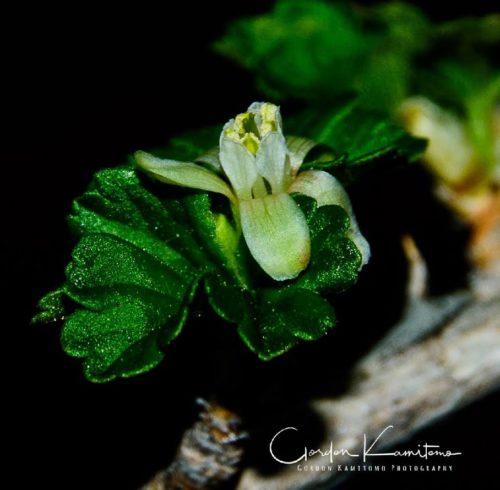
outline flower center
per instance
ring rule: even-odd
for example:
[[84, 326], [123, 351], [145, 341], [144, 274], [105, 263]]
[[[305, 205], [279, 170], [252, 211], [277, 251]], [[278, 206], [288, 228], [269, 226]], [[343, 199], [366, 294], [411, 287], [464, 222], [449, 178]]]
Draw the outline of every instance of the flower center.
[[278, 131], [279, 127], [278, 116], [278, 107], [273, 104], [267, 103], [263, 103], [256, 112], [246, 112], [237, 115], [231, 126], [225, 129], [225, 136], [239, 142], [244, 146], [255, 156], [259, 149], [261, 141], [267, 134], [273, 131]]

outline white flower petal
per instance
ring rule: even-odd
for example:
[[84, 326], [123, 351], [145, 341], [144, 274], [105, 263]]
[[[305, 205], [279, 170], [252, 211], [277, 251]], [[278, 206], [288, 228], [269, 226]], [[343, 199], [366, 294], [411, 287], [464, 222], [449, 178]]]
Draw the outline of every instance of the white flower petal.
[[251, 103], [247, 110], [248, 111], [260, 116], [260, 112], [261, 108], [267, 102], [255, 102]]
[[252, 189], [252, 194], [253, 198], [261, 198], [267, 196], [269, 193], [263, 178], [259, 176], [256, 181]]
[[148, 153], [141, 151], [137, 151], [134, 156], [137, 163], [140, 167], [160, 181], [180, 186], [187, 187], [219, 193], [228, 197], [233, 202], [235, 198], [228, 185], [219, 177], [214, 173], [198, 165], [188, 162], [182, 162], [171, 160], [158, 158]]
[[369, 260], [370, 256], [370, 247], [367, 241], [361, 233], [350, 202], [349, 196], [341, 184], [335, 177], [328, 173], [323, 171], [312, 170], [301, 172], [287, 191], [291, 193], [296, 192], [310, 197], [316, 200], [318, 207], [326, 205], [338, 205], [344, 208], [349, 215], [350, 219], [350, 229], [347, 236], [355, 243], [362, 256], [362, 262], [361, 267], [365, 265]]
[[339, 205], [346, 209], [351, 209], [350, 200], [345, 190], [338, 180], [330, 174], [324, 171], [314, 170], [308, 170], [300, 173], [294, 181], [288, 190], [289, 194], [295, 192], [314, 198], [319, 206], [330, 205], [334, 204]]
[[286, 142], [289, 152], [292, 175], [296, 175], [306, 156], [314, 147], [318, 146], [318, 143], [310, 139], [296, 136], [286, 136]]
[[[254, 114], [257, 125], [261, 127], [264, 125], [263, 130], [270, 129], [274, 122], [276, 126], [274, 130], [278, 131], [282, 131], [282, 120], [279, 107], [267, 102], [253, 102], [249, 107], [247, 111]], [[262, 133], [261, 136], [265, 136]]]
[[255, 158], [243, 144], [230, 138], [225, 136], [225, 129], [223, 129], [220, 140], [220, 151], [219, 156], [220, 162], [225, 173], [229, 179], [236, 194], [241, 199], [251, 199], [251, 190], [258, 176], [255, 162]]
[[245, 200], [240, 202], [240, 215], [242, 230], [249, 249], [253, 257], [266, 273], [276, 280], [280, 281], [294, 278], [308, 265], [310, 257], [310, 241], [309, 230], [304, 215], [296, 203], [288, 194], [281, 193], [258, 199]]
[[274, 193], [284, 192], [283, 186], [285, 175], [285, 163], [287, 155], [287, 148], [284, 136], [281, 132], [274, 131], [267, 133], [261, 141], [259, 149], [256, 156], [256, 164], [259, 174], [265, 178], [270, 184]]
[[195, 163], [202, 163], [208, 165], [214, 172], [218, 173], [222, 172], [222, 168], [219, 159], [219, 147], [217, 146], [212, 148], [195, 159]]

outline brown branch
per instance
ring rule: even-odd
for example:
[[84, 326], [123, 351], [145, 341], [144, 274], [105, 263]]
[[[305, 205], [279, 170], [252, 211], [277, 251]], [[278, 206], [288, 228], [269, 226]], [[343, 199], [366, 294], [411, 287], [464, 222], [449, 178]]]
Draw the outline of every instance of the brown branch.
[[157, 473], [153, 479], [140, 489], [143, 490], [199, 490], [217, 488], [236, 474], [244, 451], [238, 444], [241, 439], [246, 438], [247, 434], [241, 431], [241, 420], [237, 415], [217, 404], [198, 399], [198, 403], [203, 407], [198, 421], [190, 428], [184, 434], [174, 460], [167, 469]]

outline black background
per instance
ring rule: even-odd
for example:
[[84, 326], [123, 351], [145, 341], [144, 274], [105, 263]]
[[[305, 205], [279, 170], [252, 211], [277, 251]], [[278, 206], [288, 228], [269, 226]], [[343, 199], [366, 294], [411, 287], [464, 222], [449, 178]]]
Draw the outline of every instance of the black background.
[[[402, 170], [351, 189], [362, 227], [373, 245], [374, 257], [358, 288], [338, 298], [339, 328], [323, 342], [302, 346], [285, 358], [263, 366], [241, 345], [233, 328], [206, 312], [200, 299], [195, 306], [192, 321], [168, 352], [164, 363], [152, 373], [99, 386], [84, 380], [78, 361], [63, 355], [58, 342], [59, 325], [35, 326], [28, 324], [40, 295], [60, 284], [73, 243], [64, 221], [72, 199], [84, 190], [95, 170], [123, 162], [126, 155], [135, 149], [161, 146], [176, 131], [226, 120], [259, 97], [248, 74], [211, 52], [210, 43], [219, 36], [230, 19], [265, 11], [271, 1], [223, 5], [187, 2], [158, 9], [119, 8], [113, 11], [80, 7], [35, 8], [26, 6], [3, 15], [2, 66], [2, 167], [3, 329], [3, 400], [2, 433], [14, 435], [2, 441], [11, 459], [1, 478], [14, 477], [20, 488], [134, 489], [168, 462], [182, 432], [195, 417], [194, 397], [215, 395], [243, 413], [256, 434], [255, 450], [247, 456], [265, 467], [268, 436], [289, 421], [314, 433], [318, 429], [308, 413], [288, 413], [294, 402], [342, 389], [349, 362], [359, 356], [398, 316], [402, 304], [405, 268], [398, 241], [401, 232], [412, 231], [429, 261], [433, 275], [432, 290], [437, 295], [462, 285], [467, 266], [461, 251], [467, 232], [432, 200], [428, 177], [418, 168]], [[407, 446], [427, 441], [465, 452], [455, 463], [455, 472], [444, 476], [429, 474], [360, 475], [340, 487], [348, 490], [379, 482], [389, 488], [440, 488], [444, 485], [456, 488], [497, 488], [495, 447], [499, 436], [499, 394], [494, 394], [417, 435]], [[489, 1], [438, 12], [432, 2], [423, 2], [427, 12], [435, 18], [449, 18], [464, 14], [492, 11]], [[339, 377], [323, 379], [317, 373], [328, 364]]]

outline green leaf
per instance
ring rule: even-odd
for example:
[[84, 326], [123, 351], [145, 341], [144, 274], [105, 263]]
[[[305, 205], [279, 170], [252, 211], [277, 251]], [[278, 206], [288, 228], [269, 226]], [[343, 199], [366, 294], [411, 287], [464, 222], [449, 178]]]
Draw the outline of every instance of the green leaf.
[[307, 269], [297, 280], [295, 286], [320, 292], [330, 292], [343, 290], [353, 285], [357, 280], [362, 259], [361, 254], [352, 240], [347, 237], [350, 221], [347, 213], [341, 206], [323, 206], [318, 208], [313, 200], [303, 196], [296, 196], [295, 198], [305, 213], [311, 233], [311, 261]]
[[61, 288], [51, 292], [50, 292], [41, 298], [38, 305], [40, 312], [33, 317], [32, 323], [43, 323], [54, 322], [63, 318], [65, 312], [65, 308], [63, 300], [64, 292]]
[[468, 130], [475, 148], [477, 152], [481, 157], [480, 161], [484, 166], [488, 172], [493, 173], [496, 167], [500, 166], [497, 155], [498, 153], [498, 136], [493, 123], [494, 115], [500, 104], [500, 71], [494, 79], [481, 90], [479, 90], [467, 99], [466, 103]]
[[359, 101], [366, 108], [379, 111], [385, 113], [393, 113], [410, 93], [411, 73], [411, 58], [400, 46], [394, 47], [388, 47], [385, 43], [381, 43], [380, 48], [373, 51], [364, 64], [359, 76], [359, 80], [354, 88], [360, 95]]
[[498, 57], [498, 48], [500, 45], [500, 14], [497, 12], [480, 17], [468, 17], [448, 20], [437, 26], [434, 33], [436, 47], [441, 53], [452, 54], [455, 59], [481, 61], [486, 61], [489, 66], [498, 66], [499, 62]]
[[[204, 254], [200, 252], [191, 221], [192, 217], [186, 208], [186, 204], [191, 202], [200, 203], [209, 199], [206, 194], [188, 195], [182, 199], [159, 199], [152, 193], [146, 190], [134, 169], [123, 167], [124, 168], [105, 169], [97, 173], [87, 192], [75, 201], [69, 220], [72, 230], [78, 235], [82, 235], [102, 232], [118, 236], [127, 241], [147, 246], [149, 251], [164, 255], [165, 260], [174, 259], [182, 261], [181, 253], [189, 256], [195, 263], [204, 264], [206, 260]], [[165, 242], [169, 245], [158, 249], [158, 242]]]
[[234, 280], [229, 274], [220, 271], [210, 275], [205, 279], [205, 289], [210, 305], [217, 314], [226, 321], [236, 324], [246, 321], [252, 314], [253, 310], [253, 292], [243, 287]]
[[[73, 212], [69, 219], [71, 227], [81, 238], [73, 253], [73, 259], [66, 271], [66, 281], [60, 290], [77, 305], [75, 311], [66, 318], [62, 333], [62, 346], [69, 355], [83, 358], [85, 375], [92, 381], [106, 381], [119, 376], [130, 376], [146, 371], [160, 362], [164, 355], [161, 349], [178, 335], [186, 319], [187, 309], [199, 281], [212, 267], [209, 257], [200, 245], [193, 223], [205, 219], [207, 229], [212, 216], [206, 213], [208, 198], [206, 194], [188, 195], [175, 199], [161, 199], [146, 189], [134, 169], [124, 167], [104, 170], [97, 173], [88, 191], [74, 203]], [[202, 217], [196, 214], [197, 209], [201, 210]]]
[[215, 46], [218, 52], [234, 60], [255, 73], [259, 87], [268, 95], [281, 99], [289, 97], [324, 103], [353, 92], [360, 94], [364, 106], [387, 111], [394, 109], [409, 94], [411, 79], [411, 68], [416, 56], [427, 48], [432, 38], [431, 24], [417, 7], [401, 3], [389, 3], [363, 9], [355, 8], [348, 2], [279, 0], [272, 11], [253, 18], [238, 20], [231, 25], [225, 35]]
[[330, 148], [330, 159], [321, 158], [304, 164], [303, 168], [330, 170], [345, 183], [355, 179], [359, 173], [358, 169], [365, 171], [377, 163], [399, 159], [414, 160], [420, 156], [426, 147], [426, 141], [409, 135], [406, 131], [379, 113], [361, 108], [357, 102], [352, 102], [346, 105], [327, 111], [317, 108], [311, 108], [287, 120], [287, 128], [291, 133], [305, 136]]
[[417, 6], [403, 2], [386, 2], [360, 8], [352, 2], [317, 0], [278, 0], [272, 10], [252, 18], [240, 19], [231, 24], [225, 35], [214, 45], [217, 51], [239, 63], [254, 73], [258, 85], [268, 96], [278, 99], [300, 99], [324, 107], [351, 93], [356, 93], [364, 107], [395, 115], [403, 100], [412, 95], [425, 96], [436, 102], [462, 111], [470, 109], [468, 100], [485, 87], [498, 75], [500, 40], [500, 15], [496, 13], [479, 18], [454, 19], [440, 24], [432, 23]]
[[331, 305], [316, 292], [291, 286], [289, 287], [261, 291], [257, 301], [256, 316], [240, 323], [238, 331], [245, 344], [263, 360], [269, 360], [284, 353], [294, 347], [298, 342], [315, 340], [326, 334], [335, 325], [335, 314]]
[[[132, 296], [126, 300], [130, 303], [119, 304], [97, 312], [89, 310], [78, 310], [69, 317], [62, 332], [61, 340], [64, 350], [72, 356], [84, 358], [84, 373], [89, 380], [97, 382], [108, 381], [118, 376], [129, 377], [146, 371], [157, 365], [165, 357], [160, 347], [177, 335], [185, 319], [184, 311], [179, 309], [176, 316], [172, 316], [172, 312], [161, 308], [160, 297], [148, 303], [145, 299]], [[156, 312], [153, 305], [159, 307]]]
[[272, 12], [254, 18], [238, 20], [231, 25], [227, 33], [214, 47], [217, 51], [256, 73], [259, 85], [268, 95], [281, 97], [288, 96], [310, 99], [329, 98], [349, 92], [352, 88], [352, 83], [368, 51], [371, 39], [364, 35], [356, 18], [345, 5], [306, 0], [278, 0]]
[[376, 4], [363, 14], [370, 21], [375, 23], [375, 27], [381, 34], [385, 35], [384, 44], [387, 47], [396, 47], [407, 52], [421, 52], [428, 48], [433, 33], [432, 31], [433, 27], [420, 8], [413, 4], [402, 2], [388, 2]]

